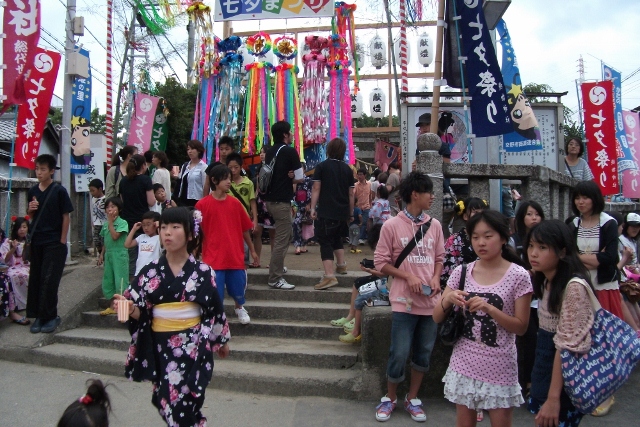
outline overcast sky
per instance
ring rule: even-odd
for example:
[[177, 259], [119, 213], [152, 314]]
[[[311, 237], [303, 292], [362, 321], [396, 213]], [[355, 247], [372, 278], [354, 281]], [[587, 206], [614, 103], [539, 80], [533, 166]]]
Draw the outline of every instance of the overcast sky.
[[[601, 60], [622, 73], [622, 102], [624, 110], [640, 106], [640, 73], [624, 81], [630, 74], [640, 68], [640, 0], [513, 0], [505, 16], [519, 64], [523, 83], [546, 83], [558, 92], [569, 91], [563, 101], [570, 109], [577, 110], [577, 103], [575, 81], [578, 77], [578, 58], [582, 55], [585, 67], [585, 79], [590, 80], [601, 79]], [[85, 16], [85, 26], [97, 37], [98, 43], [87, 30], [81, 42], [91, 53], [91, 63], [95, 68], [93, 86], [94, 92], [92, 104], [105, 112], [105, 86], [97, 80], [105, 81], [106, 67], [105, 51], [106, 39], [106, 1], [102, 1], [96, 6], [92, 0], [77, 0], [78, 14]], [[40, 45], [63, 49], [53, 38], [64, 41], [64, 17], [66, 0], [41, 0], [43, 11], [42, 27], [54, 37], [44, 33]], [[355, 16], [358, 23], [383, 21], [382, 1], [355, 1], [358, 6]], [[261, 29], [307, 26], [312, 27], [320, 22], [316, 20], [263, 21], [259, 24]], [[386, 81], [374, 80], [362, 83], [364, 97], [368, 98], [371, 89], [378, 85], [389, 95]], [[186, 40], [187, 35], [183, 22], [171, 31], [168, 36], [174, 43]], [[233, 22], [233, 27], [238, 31], [254, 30], [258, 25], [257, 21]], [[386, 37], [386, 30], [364, 30], [357, 33], [360, 40], [367, 41], [375, 34]], [[171, 64], [182, 82], [186, 81], [185, 65], [177, 58]], [[435, 39], [435, 26], [425, 29], [411, 29], [407, 32], [412, 41], [420, 33], [425, 30]], [[422, 69], [416, 58], [414, 41], [411, 51], [410, 72], [416, 72]], [[410, 90], [417, 90], [431, 83], [418, 79], [410, 82]], [[430, 1], [423, 1], [425, 8], [425, 19], [434, 19], [436, 11], [429, 9]], [[63, 93], [63, 81], [61, 70], [55, 92], [60, 97]], [[119, 79], [119, 67], [114, 61], [114, 89]], [[362, 74], [371, 74], [376, 71], [369, 65], [360, 70]], [[113, 30], [121, 35], [123, 27], [116, 23]], [[391, 9], [397, 13], [397, 1], [391, 1]], [[215, 23], [216, 32], [221, 34], [221, 23]], [[164, 80], [163, 73], [152, 76], [157, 80]], [[152, 55], [159, 55], [158, 49], [152, 46]], [[121, 56], [122, 48], [118, 45], [116, 51]], [[166, 69], [165, 74], [170, 75], [174, 72]], [[325, 19], [320, 24], [327, 25], [329, 21]], [[426, 69], [433, 72], [433, 65]], [[364, 111], [369, 114], [367, 105]]]

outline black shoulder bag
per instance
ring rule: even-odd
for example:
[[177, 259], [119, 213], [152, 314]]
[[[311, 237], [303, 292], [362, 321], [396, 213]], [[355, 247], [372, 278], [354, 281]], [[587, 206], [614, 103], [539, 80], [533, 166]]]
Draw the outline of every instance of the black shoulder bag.
[[[37, 225], [41, 217], [41, 213], [42, 213], [50, 197], [53, 192], [53, 187], [51, 187], [42, 205], [37, 208], [40, 212], [38, 216], [35, 220], [33, 224], [29, 233], [25, 237], [25, 241], [22, 253], [23, 262], [30, 262], [31, 256], [31, 240], [34, 233]], [[54, 182], [53, 182], [50, 186], [58, 185]]]
[[429, 229], [431, 225], [432, 219], [420, 226], [413, 239], [408, 243], [395, 261], [394, 266], [396, 269], [399, 268], [402, 263], [406, 258], [409, 254], [422, 239], [424, 235]]
[[242, 205], [250, 216], [251, 212], [251, 210], [249, 206], [248, 207], [246, 203], [244, 200], [236, 190], [231, 185], [230, 190], [234, 196]]
[[[464, 325], [464, 318], [463, 309], [458, 307], [451, 307], [449, 313], [441, 325], [439, 332], [440, 338], [443, 344], [449, 346], [453, 346], [462, 334]], [[459, 285], [459, 290], [464, 290], [464, 284], [465, 286], [467, 265], [463, 263]]]

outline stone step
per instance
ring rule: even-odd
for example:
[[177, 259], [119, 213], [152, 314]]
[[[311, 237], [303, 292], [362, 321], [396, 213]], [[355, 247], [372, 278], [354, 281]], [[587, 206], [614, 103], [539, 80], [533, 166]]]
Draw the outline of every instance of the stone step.
[[[238, 322], [237, 318], [234, 314], [228, 318], [230, 324], [232, 336], [258, 336], [278, 338], [285, 338], [315, 340], [325, 340], [329, 341], [338, 340], [338, 336], [344, 333], [342, 328], [331, 326], [328, 321], [302, 321], [280, 320], [264, 320], [252, 317], [250, 325], [242, 325]], [[118, 322], [115, 315], [107, 316], [100, 316], [98, 311], [82, 312], [82, 323], [84, 327], [107, 329], [119, 329], [126, 330], [126, 325]], [[345, 316], [345, 311], [340, 317]]]
[[[285, 301], [271, 301], [257, 300], [259, 301], [246, 300], [244, 306], [252, 319], [261, 320], [313, 321], [326, 322], [346, 316], [349, 310], [349, 305], [343, 303], [339, 304], [333, 303], [309, 302]], [[229, 319], [237, 317], [234, 311], [234, 301], [230, 298], [226, 298], [224, 302], [225, 311]]]
[[[274, 338], [249, 336], [233, 336], [231, 341], [231, 347], [233, 360], [274, 365], [283, 365], [304, 367], [311, 365], [316, 368], [343, 369], [349, 368], [358, 362], [359, 345], [347, 345], [336, 340], [330, 341]], [[105, 349], [128, 351], [131, 339], [127, 331], [120, 329], [77, 328], [59, 333], [54, 336], [55, 343]]]
[[[321, 279], [322, 274], [321, 272], [305, 270], [289, 270], [283, 277], [290, 283], [298, 287], [311, 287], [318, 283]], [[344, 287], [351, 288], [355, 280], [360, 277], [367, 276], [364, 272], [359, 269], [359, 265], [348, 265], [349, 270], [346, 275], [336, 274], [339, 283], [336, 287]], [[247, 269], [249, 285], [256, 284], [266, 285], [268, 283], [269, 271], [265, 268]], [[310, 262], [320, 263], [319, 259]]]
[[276, 290], [271, 288], [265, 284], [249, 284], [245, 293], [245, 296], [248, 301], [257, 300], [276, 300], [283, 301], [314, 302], [337, 303], [349, 304], [351, 296], [351, 289], [346, 287], [334, 287], [322, 291], [318, 291], [309, 286], [299, 286], [292, 290]]
[[[289, 396], [318, 396], [349, 399], [358, 399], [361, 383], [361, 370], [358, 364], [350, 369], [327, 369], [304, 367], [284, 366], [245, 362], [231, 359], [221, 360], [216, 358], [212, 381], [208, 387], [237, 392]], [[96, 348], [67, 344], [57, 343], [31, 350], [25, 360], [29, 363], [72, 370], [119, 376], [123, 375], [126, 352], [120, 350]]]

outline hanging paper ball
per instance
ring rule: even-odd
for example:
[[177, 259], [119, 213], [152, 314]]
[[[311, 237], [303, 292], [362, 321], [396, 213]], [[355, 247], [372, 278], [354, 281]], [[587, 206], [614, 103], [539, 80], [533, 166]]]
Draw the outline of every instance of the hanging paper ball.
[[381, 69], [383, 65], [385, 65], [387, 61], [387, 48], [386, 44], [380, 36], [376, 35], [371, 41], [369, 45], [371, 61], [372, 65], [377, 69]]
[[362, 92], [360, 91], [355, 95], [351, 92], [351, 107], [352, 119], [357, 119], [362, 117], [363, 111], [363, 99]]
[[370, 94], [369, 98], [371, 110], [371, 117], [378, 119], [384, 118], [386, 111], [386, 96], [384, 92], [379, 88], [374, 88]]
[[417, 45], [418, 59], [420, 64], [425, 67], [429, 66], [433, 61], [433, 52], [434, 52], [432, 39], [430, 37], [425, 31], [419, 36]]
[[272, 46], [271, 38], [267, 33], [263, 32], [259, 32], [253, 36], [248, 37], [246, 41], [246, 45], [249, 52], [250, 53], [255, 56], [264, 56], [271, 50]]
[[[401, 55], [400, 57], [401, 47], [400, 41], [399, 37], [395, 42], [394, 45], [394, 49], [396, 64], [399, 69], [401, 65]], [[410, 48], [410, 44], [409, 40], [407, 40], [406, 49], [406, 60], [408, 65], [410, 62], [411, 57], [410, 52], [411, 52]]]
[[294, 58], [297, 54], [297, 43], [295, 39], [291, 37], [287, 36], [282, 36], [274, 39], [273, 50], [274, 54], [279, 58], [285, 60], [290, 60]]

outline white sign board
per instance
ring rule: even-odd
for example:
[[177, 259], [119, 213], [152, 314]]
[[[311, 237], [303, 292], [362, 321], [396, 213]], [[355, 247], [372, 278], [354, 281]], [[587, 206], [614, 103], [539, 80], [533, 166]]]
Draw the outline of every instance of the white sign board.
[[330, 17], [334, 15], [334, 0], [215, 0], [214, 17], [215, 22], [231, 20], [275, 19], [284, 18], [307, 18]]
[[105, 184], [104, 166], [103, 166], [106, 161], [106, 137], [101, 134], [91, 134], [90, 137], [91, 151], [93, 155], [86, 174], [74, 174], [76, 192], [89, 192], [88, 185], [90, 181], [97, 178], [103, 182], [103, 189]]

